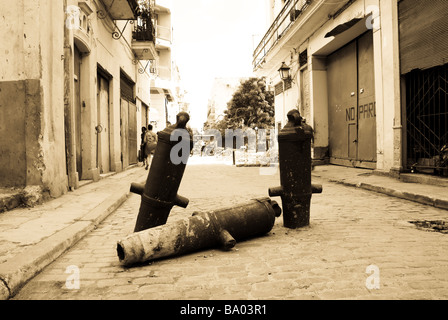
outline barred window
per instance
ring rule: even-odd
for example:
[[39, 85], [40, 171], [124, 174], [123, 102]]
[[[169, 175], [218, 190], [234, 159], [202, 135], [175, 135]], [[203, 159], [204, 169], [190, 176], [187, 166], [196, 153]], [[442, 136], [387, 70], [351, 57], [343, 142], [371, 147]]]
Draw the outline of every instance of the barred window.
[[[283, 91], [283, 81], [277, 83], [274, 88], [274, 94], [277, 95], [281, 94]], [[288, 79], [284, 80], [284, 87], [286, 91], [292, 87], [292, 79]]]
[[307, 60], [308, 58], [307, 54], [307, 50], [305, 50], [299, 54], [299, 61], [300, 67], [301, 67], [307, 64]]
[[279, 82], [279, 83], [275, 85], [274, 91], [275, 95], [277, 95], [283, 92], [283, 82]]
[[285, 90], [287, 90], [291, 88], [292, 88], [292, 79], [286, 79], [285, 82]]

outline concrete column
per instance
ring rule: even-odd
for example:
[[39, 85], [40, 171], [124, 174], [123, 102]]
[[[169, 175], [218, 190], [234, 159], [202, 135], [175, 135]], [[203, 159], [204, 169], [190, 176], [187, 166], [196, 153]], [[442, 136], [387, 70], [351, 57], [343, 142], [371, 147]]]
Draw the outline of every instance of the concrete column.
[[[73, 65], [73, 45], [72, 41], [73, 37], [73, 31], [64, 24], [64, 100], [64, 125], [65, 147], [67, 167], [68, 177], [68, 187], [73, 190], [79, 188], [79, 181], [78, 174], [76, 170], [76, 151], [74, 121], [74, 114], [73, 95], [74, 89], [73, 76], [74, 72]], [[64, 0], [64, 15], [67, 10], [67, 0]]]
[[310, 74], [310, 97], [311, 95], [310, 104], [311, 114], [310, 125], [312, 125], [314, 130], [314, 138], [313, 159], [318, 160], [324, 160], [328, 153], [329, 141], [328, 112], [328, 95], [326, 63], [326, 58], [311, 57]]
[[400, 88], [399, 47], [398, 18], [398, 8], [396, 0], [380, 0], [381, 42], [382, 77], [383, 129], [384, 134], [383, 139], [384, 152], [383, 169], [393, 172], [397, 172], [401, 171], [403, 167], [402, 154], [402, 143], [403, 129], [402, 125]]

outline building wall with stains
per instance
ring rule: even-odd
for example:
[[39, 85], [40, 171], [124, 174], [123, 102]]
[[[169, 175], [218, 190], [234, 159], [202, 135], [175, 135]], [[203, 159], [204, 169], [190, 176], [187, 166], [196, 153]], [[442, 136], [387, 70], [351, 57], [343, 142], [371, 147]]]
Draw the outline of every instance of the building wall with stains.
[[[292, 109], [298, 109], [314, 129], [313, 159], [342, 165], [372, 168], [381, 171], [398, 171], [402, 169], [402, 123], [400, 105], [399, 45], [398, 30], [397, 1], [383, 0], [350, 0], [338, 2], [329, 2], [322, 0], [312, 1], [293, 1], [285, 3], [286, 9], [281, 13], [275, 5], [279, 1], [272, 1], [270, 8], [274, 18], [272, 30], [262, 42], [265, 46], [254, 52], [255, 61], [254, 70], [258, 76], [266, 76], [271, 89], [276, 92], [275, 105], [277, 130], [285, 125], [287, 112]], [[290, 68], [290, 75], [284, 91], [278, 70], [283, 62]], [[354, 48], [350, 53], [353, 58], [346, 62], [347, 53], [341, 53], [348, 46]], [[353, 83], [352, 87], [339, 85]], [[344, 64], [338, 71], [335, 66]], [[368, 81], [368, 86], [363, 85]], [[350, 112], [350, 117], [345, 116]]]
[[64, 111], [63, 106], [63, 82], [57, 77], [63, 73], [63, 35], [64, 13], [62, 2], [56, 1], [21, 0], [12, 2], [2, 1], [0, 5], [2, 32], [0, 36], [1, 67], [0, 72], [0, 180], [3, 187], [41, 186], [44, 192], [57, 196], [65, 192], [67, 179], [65, 172], [64, 136], [59, 134], [63, 128]]
[[[19, 0], [14, 2], [0, 1], [0, 21], [3, 31], [0, 36], [0, 143], [0, 187], [10, 187], [23, 188], [36, 185], [47, 195], [55, 197], [79, 187], [81, 181], [98, 181], [103, 173], [119, 172], [136, 163], [142, 122], [142, 104], [150, 105], [150, 85], [149, 70], [141, 75], [137, 72], [147, 62], [138, 60], [132, 47], [133, 15], [127, 20], [115, 20], [105, 9], [103, 2], [98, 0], [74, 1]], [[127, 117], [132, 119], [132, 128], [125, 128], [133, 135], [132, 144], [123, 140], [123, 97], [122, 88], [123, 74], [132, 84]], [[119, 6], [127, 5], [127, 0], [113, 2]], [[123, 161], [124, 148], [129, 156]], [[120, 38], [114, 35], [120, 30]], [[104, 79], [101, 83], [100, 74]]]

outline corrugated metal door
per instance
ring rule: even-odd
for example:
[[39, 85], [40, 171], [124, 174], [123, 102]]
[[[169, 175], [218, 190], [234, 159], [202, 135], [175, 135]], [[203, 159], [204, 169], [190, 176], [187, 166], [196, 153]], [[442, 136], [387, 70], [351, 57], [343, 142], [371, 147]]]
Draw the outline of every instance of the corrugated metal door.
[[446, 64], [448, 60], [448, 1], [444, 0], [400, 0], [398, 4], [400, 44], [400, 66], [402, 74], [406, 74], [415, 69], [425, 69]]
[[376, 123], [373, 54], [373, 37], [372, 32], [368, 32], [330, 55], [327, 60], [328, 91], [329, 103], [329, 142], [330, 162], [336, 164], [372, 168], [376, 168]]
[[400, 46], [400, 66], [406, 88], [403, 92], [402, 99], [405, 105], [406, 150], [406, 157], [405, 161], [408, 169], [415, 170], [426, 173], [448, 175], [448, 21], [447, 17], [448, 9], [448, 0], [403, 0], [398, 3]]

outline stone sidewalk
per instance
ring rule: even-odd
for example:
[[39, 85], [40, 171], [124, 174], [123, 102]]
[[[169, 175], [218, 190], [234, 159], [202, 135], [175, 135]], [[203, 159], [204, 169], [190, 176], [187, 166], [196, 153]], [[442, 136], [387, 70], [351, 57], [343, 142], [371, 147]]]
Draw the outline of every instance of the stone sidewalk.
[[[96, 183], [89, 184], [66, 195], [33, 208], [19, 208], [0, 214], [0, 298], [8, 299], [16, 294], [21, 287], [65, 251], [94, 229], [129, 197], [129, 187], [131, 182], [145, 183], [147, 172], [141, 167], [135, 167], [121, 173], [111, 176]], [[406, 183], [385, 176], [375, 175], [369, 170], [331, 166], [322, 166], [314, 168], [313, 177], [378, 192], [447, 209], [446, 204], [448, 203], [447, 188], [442, 186], [424, 185], [417, 183]], [[211, 184], [207, 189], [207, 177], [202, 177], [202, 190], [207, 190], [210, 194], [200, 196], [212, 198], [218, 196], [230, 199], [234, 191], [231, 187], [217, 195]], [[205, 165], [213, 163], [213, 158], [194, 158], [189, 159], [189, 165]], [[271, 183], [278, 180], [278, 172], [270, 172], [264, 181]], [[199, 205], [197, 210], [206, 210], [209, 204], [205, 203], [203, 208]], [[231, 177], [238, 185], [238, 174], [232, 170], [236, 176]], [[273, 185], [262, 185], [266, 190]], [[209, 181], [214, 181], [212, 176]]]
[[448, 210], [448, 178], [441, 178], [420, 174], [401, 174], [400, 179], [378, 174], [371, 170], [330, 165], [324, 166], [315, 166], [313, 173], [313, 177], [321, 177], [329, 181], [377, 192], [396, 197]]
[[93, 229], [111, 213], [115, 210], [127, 199], [131, 182], [145, 183], [148, 171], [141, 167], [136, 166], [117, 174], [112, 175], [95, 183], [89, 183], [74, 191], [68, 193], [60, 197], [30, 208], [19, 207], [12, 210], [0, 213], [0, 298], [7, 299], [16, 293], [19, 288], [41, 270]]

